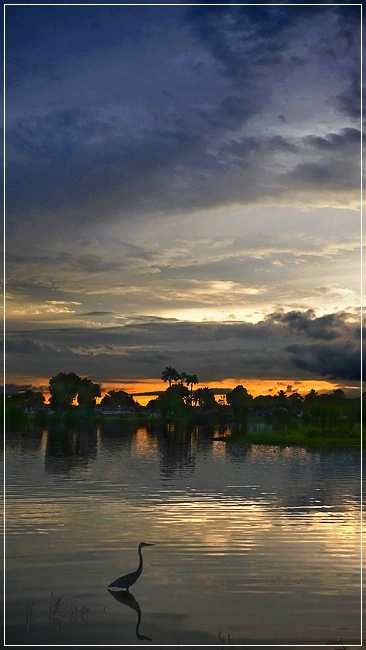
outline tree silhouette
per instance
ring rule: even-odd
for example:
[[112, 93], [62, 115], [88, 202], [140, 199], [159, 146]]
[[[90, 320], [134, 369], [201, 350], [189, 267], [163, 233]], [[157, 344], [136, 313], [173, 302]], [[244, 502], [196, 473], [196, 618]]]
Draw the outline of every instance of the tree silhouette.
[[193, 398], [193, 386], [194, 384], [198, 384], [198, 379], [196, 374], [192, 375], [186, 375], [184, 372], [185, 376], [185, 381], [188, 387], [189, 385], [190, 387], [190, 392], [191, 402]]
[[165, 417], [181, 417], [187, 414], [190, 409], [189, 403], [189, 392], [187, 387], [179, 383], [180, 384], [175, 384], [167, 388], [165, 392], [160, 395], [157, 399], [157, 410]]
[[99, 384], [95, 384], [89, 378], [82, 378], [73, 372], [69, 373], [64, 373], [60, 372], [49, 380], [49, 391], [51, 396], [49, 401], [51, 409], [55, 410], [59, 414], [70, 407], [77, 395], [77, 400], [78, 404], [88, 410], [92, 409], [95, 405], [96, 401], [96, 397], [100, 397], [101, 393]]
[[314, 401], [318, 396], [318, 394], [316, 390], [315, 389], [311, 389], [309, 392], [309, 393], [306, 394], [304, 399], [305, 403], [314, 402]]
[[253, 398], [248, 392], [242, 385], [237, 385], [231, 392], [227, 394], [226, 398], [227, 402], [231, 407], [233, 411], [234, 415], [237, 419], [244, 417], [247, 413], [250, 405], [251, 405]]
[[168, 381], [169, 383], [169, 387], [171, 387], [173, 381], [179, 381], [180, 377], [179, 373], [177, 372], [175, 368], [170, 367], [166, 367], [162, 372], [162, 379], [164, 382]]
[[209, 387], [204, 387], [196, 390], [194, 394], [194, 400], [198, 405], [208, 409], [212, 408], [217, 406], [217, 403], [215, 399], [214, 394]]
[[120, 408], [135, 408], [136, 404], [133, 397], [126, 392], [122, 390], [115, 391], [111, 390], [104, 396], [101, 402], [101, 407]]
[[11, 396], [12, 401], [29, 412], [31, 408], [44, 405], [45, 399], [42, 393], [37, 391], [33, 391], [29, 389], [23, 392], [18, 392]]
[[71, 405], [77, 394], [81, 383], [81, 378], [73, 372], [69, 373], [62, 373], [62, 372], [50, 378], [49, 387], [49, 391], [51, 396], [49, 402], [52, 409], [59, 413], [71, 406]]
[[101, 396], [100, 385], [92, 382], [90, 379], [84, 378], [83, 377], [78, 388], [77, 399], [79, 406], [83, 406], [85, 410], [92, 410], [96, 404], [96, 398]]

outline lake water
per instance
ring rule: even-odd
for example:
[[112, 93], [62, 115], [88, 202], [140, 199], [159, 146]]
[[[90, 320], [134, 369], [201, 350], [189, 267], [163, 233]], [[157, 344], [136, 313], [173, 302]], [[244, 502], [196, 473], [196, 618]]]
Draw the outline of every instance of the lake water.
[[[361, 451], [352, 449], [315, 450], [258, 445], [232, 444], [214, 440], [219, 430], [195, 428], [188, 433], [111, 424], [107, 427], [75, 432], [44, 431], [6, 435], [6, 560], [5, 565], [6, 645], [196, 645], [307, 646], [343, 643], [347, 648], [361, 644], [361, 579], [360, 554]], [[137, 545], [142, 540], [156, 545], [143, 549], [144, 565], [142, 574], [129, 593], [117, 599], [107, 591], [108, 583], [138, 567]]]

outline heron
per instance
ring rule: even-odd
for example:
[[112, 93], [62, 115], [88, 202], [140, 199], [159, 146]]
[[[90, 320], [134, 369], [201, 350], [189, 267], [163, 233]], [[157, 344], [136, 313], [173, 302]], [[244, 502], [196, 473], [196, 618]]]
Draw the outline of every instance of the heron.
[[108, 589], [114, 588], [115, 589], [124, 589], [128, 592], [130, 587], [135, 583], [141, 574], [143, 565], [142, 547], [150, 546], [154, 546], [154, 544], [142, 542], [138, 546], [139, 564], [137, 570], [130, 573], [122, 576], [118, 578], [114, 581], [108, 585]]

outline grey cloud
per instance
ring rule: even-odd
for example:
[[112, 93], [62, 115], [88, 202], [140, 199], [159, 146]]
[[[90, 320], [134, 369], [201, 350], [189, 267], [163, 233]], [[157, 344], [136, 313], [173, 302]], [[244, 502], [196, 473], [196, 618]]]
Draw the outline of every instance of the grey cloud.
[[[120, 376], [139, 379], [143, 376], [160, 378], [162, 365], [169, 365], [197, 373], [201, 382], [208, 381], [221, 381], [229, 377], [289, 378], [293, 375], [295, 366], [298, 370], [296, 379], [308, 377], [311, 372], [314, 377], [324, 376], [357, 381], [360, 353], [357, 345], [350, 342], [350, 332], [346, 327], [342, 334], [341, 326], [345, 319], [345, 314], [335, 314], [313, 320], [309, 311], [302, 314], [291, 312], [286, 319], [282, 313], [255, 325], [248, 323], [195, 323], [147, 318], [122, 326], [93, 329], [69, 328], [27, 332], [26, 338], [18, 332], [8, 333], [9, 367], [15, 373], [37, 371], [45, 376], [66, 370], [90, 376], [96, 381], [118, 380]], [[309, 345], [303, 343], [304, 336], [321, 342]]]
[[[257, 8], [256, 7], [204, 7], [187, 10], [186, 18], [192, 25], [197, 35], [224, 68], [226, 74], [230, 75], [234, 81], [242, 82], [246, 78], [250, 80], [251, 76], [246, 58], [250, 57], [251, 61], [257, 58], [262, 58], [266, 50], [271, 51], [274, 55], [282, 51], [285, 47], [286, 39], [283, 35], [286, 31], [286, 27], [292, 16], [283, 8], [271, 8], [265, 7]], [[246, 33], [246, 38], [242, 40], [238, 48], [237, 33]], [[245, 51], [246, 57], [242, 56]]]
[[76, 267], [81, 270], [87, 271], [89, 273], [99, 273], [107, 271], [114, 271], [121, 267], [121, 262], [113, 261], [110, 262], [105, 260], [102, 256], [88, 253], [74, 259], [74, 263]]
[[88, 312], [80, 313], [76, 315], [76, 317], [85, 316], [100, 316], [111, 315], [115, 313], [116, 312], [110, 311], [90, 311]]
[[329, 151], [342, 152], [349, 149], [351, 155], [359, 152], [359, 150], [361, 139], [361, 134], [360, 130], [353, 128], [344, 128], [338, 133], [329, 133], [326, 137], [314, 136], [306, 136], [303, 140], [305, 144], [308, 144], [321, 151]]
[[338, 97], [338, 107], [340, 112], [352, 118], [359, 119], [361, 115], [361, 85], [360, 74], [356, 72], [350, 74], [350, 80], [347, 87]]
[[[104, 64], [108, 66], [110, 77], [103, 76], [98, 101], [90, 107], [81, 102], [77, 92], [70, 97], [70, 105], [56, 110], [51, 102], [44, 106], [43, 114], [14, 118], [9, 106], [7, 132], [7, 208], [8, 231], [12, 235], [12, 220], [19, 221], [26, 210], [29, 219], [44, 219], [40, 234], [46, 233], [46, 223], [53, 222], [52, 231], [69, 233], [77, 217], [80, 227], [117, 217], [125, 221], [162, 211], [168, 213], [223, 204], [227, 201], [245, 202], [266, 195], [277, 195], [279, 182], [285, 191], [293, 181], [299, 187], [329, 187], [354, 185], [355, 171], [344, 176], [344, 166], [328, 160], [312, 162], [305, 157], [292, 173], [276, 178], [276, 172], [265, 170], [273, 153], [299, 153], [297, 144], [277, 133], [265, 139], [247, 136], [237, 143], [231, 142], [225, 154], [235, 156], [235, 166], [248, 169], [245, 178], [231, 174], [231, 160], [221, 158], [225, 151], [218, 143], [228, 141], [236, 129], [244, 128], [249, 118], [257, 117], [271, 105], [272, 71], [274, 66], [285, 66], [290, 70], [302, 61], [294, 60], [293, 42], [301, 27], [311, 34], [312, 25], [321, 12], [327, 16], [339, 15], [335, 7], [241, 7], [196, 7], [188, 8], [184, 27], [178, 20], [174, 24], [177, 35], [182, 33], [192, 51], [192, 62], [183, 62], [182, 51], [178, 48], [165, 71], [166, 78], [158, 78], [156, 70], [161, 62], [154, 48], [150, 69], [149, 48], [152, 40], [144, 41], [146, 61], [143, 72], [149, 82], [146, 95], [142, 96], [138, 78], [142, 63], [125, 48], [115, 50], [116, 59], [106, 57]], [[109, 78], [118, 78], [120, 63], [121, 56], [129, 70], [123, 92]], [[204, 76], [186, 72], [201, 62], [205, 69]], [[313, 139], [308, 145], [321, 148], [320, 140]], [[195, 44], [191, 41], [187, 25], [197, 38]], [[347, 20], [348, 14], [345, 6], [338, 11]], [[14, 236], [22, 236], [24, 225]], [[329, 137], [329, 146], [338, 144]], [[72, 52], [75, 56], [78, 47], [74, 44]], [[161, 8], [156, 8], [155, 21]]]
[[[7, 252], [6, 257], [7, 267], [18, 268], [25, 262], [29, 267], [36, 268], [48, 267], [56, 269], [60, 269], [60, 267], [67, 267], [93, 273], [99, 271], [101, 272], [118, 270], [128, 265], [129, 269], [132, 260], [140, 260], [148, 262], [154, 261], [156, 255], [137, 245], [116, 240], [113, 242], [114, 246], [113, 257], [111, 260], [111, 247], [108, 248], [108, 262], [105, 258], [105, 254], [106, 242], [102, 240], [97, 240], [96, 245], [99, 249], [104, 251], [99, 254], [88, 252], [83, 252], [84, 247], [89, 246], [93, 246], [93, 242], [77, 242], [77, 248], [71, 253], [65, 250], [55, 252], [53, 255], [45, 253], [35, 253], [31, 251], [27, 254], [22, 255], [18, 253]], [[18, 289], [24, 288], [25, 289], [34, 287], [34, 281], [25, 280], [11, 280], [16, 284]], [[44, 279], [42, 284], [45, 286], [50, 282]]]
[[[122, 204], [128, 205], [131, 200], [135, 200], [136, 182], [139, 187], [138, 204], [142, 198], [156, 194], [159, 184], [154, 175], [155, 171], [173, 161], [179, 151], [179, 143], [168, 142], [155, 136], [145, 137], [143, 143], [136, 140], [121, 138], [106, 139], [91, 146], [85, 144], [75, 149], [71, 156], [68, 149], [57, 149], [57, 145], [51, 152], [43, 150], [42, 143], [37, 143], [33, 148], [31, 165], [13, 163], [8, 157], [7, 187], [7, 213], [9, 217], [23, 209], [24, 204], [28, 204], [33, 214], [39, 210], [47, 211], [64, 209], [66, 218], [68, 212], [88, 206], [84, 219], [99, 217], [104, 205], [110, 210]], [[108, 196], [108, 201], [100, 197], [101, 193]], [[68, 225], [66, 220], [60, 223], [60, 227]], [[92, 202], [97, 202], [97, 210], [93, 207]], [[23, 190], [19, 194], [19, 186]]]
[[54, 350], [50, 345], [46, 345], [38, 343], [30, 338], [26, 339], [11, 339], [7, 338], [5, 345], [7, 354], [17, 353], [23, 355], [43, 354], [46, 353], [53, 352]]
[[286, 182], [294, 183], [298, 187], [302, 186], [327, 187], [331, 189], [342, 189], [359, 188], [360, 182], [360, 171], [361, 161], [360, 156], [361, 132], [354, 128], [342, 128], [339, 133], [329, 133], [326, 137], [308, 136], [303, 139], [305, 146], [309, 146], [317, 156], [313, 161], [300, 162], [293, 170], [288, 173]]
[[248, 136], [243, 138], [230, 140], [220, 147], [219, 154], [228, 154], [234, 157], [241, 166], [253, 165], [253, 156], [257, 155], [268, 156], [274, 153], [299, 153], [299, 148], [294, 142], [279, 135], [266, 137], [264, 136]]
[[294, 345], [284, 347], [285, 351], [293, 354], [292, 361], [294, 366], [309, 373], [316, 374], [333, 379], [340, 379], [354, 381], [359, 381], [361, 378], [361, 354], [360, 349], [354, 347], [349, 344], [335, 345], [318, 344], [305, 346], [305, 345]]
[[32, 384], [21, 384], [7, 383], [1, 387], [5, 395], [12, 395], [21, 392], [25, 391], [30, 390], [38, 392], [42, 392], [46, 390], [47, 387], [43, 385], [39, 386], [36, 386]]
[[[338, 28], [338, 38], [346, 38], [349, 46], [357, 41], [360, 24], [360, 12], [354, 11], [351, 7], [304, 5], [300, 5], [295, 8], [284, 6], [252, 6], [197, 7], [187, 10], [186, 19], [191, 25], [200, 40], [220, 64], [225, 72], [233, 81], [236, 86], [246, 83], [249, 88], [252, 81], [264, 67], [271, 69], [279, 63], [283, 66], [286, 62], [291, 66], [304, 64], [304, 59], [291, 49], [293, 38], [299, 38], [299, 33], [310, 33], [314, 23], [323, 16], [325, 21], [331, 24], [333, 18], [337, 20]], [[314, 49], [313, 38], [304, 39], [306, 50], [311, 54]]]
[[340, 159], [324, 160], [317, 162], [304, 162], [300, 163], [290, 172], [281, 176], [279, 175], [278, 179], [287, 186], [289, 183], [295, 188], [306, 188], [340, 190], [358, 189], [360, 184], [360, 163], [358, 158], [345, 165], [345, 161]]
[[227, 122], [229, 126], [235, 127], [240, 126], [244, 119], [249, 117], [252, 112], [243, 98], [236, 96], [230, 96], [221, 101], [219, 113], [222, 118], [223, 122]]
[[[55, 291], [55, 285], [52, 280], [44, 277], [35, 281], [33, 279], [27, 280], [23, 280], [12, 277], [12, 271], [9, 264], [7, 267], [7, 282], [6, 284], [8, 293], [15, 294], [21, 298], [23, 302], [26, 301], [35, 301], [48, 299], [52, 294], [52, 298], [63, 299], [63, 293], [61, 292]], [[17, 269], [25, 268], [26, 261], [24, 260], [17, 265]]]
[[269, 151], [279, 152], [296, 153], [298, 152], [298, 147], [292, 142], [279, 135], [277, 135], [268, 139], [265, 143], [265, 148]]
[[305, 312], [297, 311], [292, 311], [285, 313], [278, 312], [269, 315], [267, 320], [276, 323], [281, 323], [287, 326], [290, 330], [300, 334], [305, 337], [322, 340], [332, 340], [338, 338], [344, 338], [348, 336], [354, 336], [357, 325], [347, 323], [347, 314], [340, 313], [334, 314], [327, 314], [316, 318], [315, 312], [310, 309]]

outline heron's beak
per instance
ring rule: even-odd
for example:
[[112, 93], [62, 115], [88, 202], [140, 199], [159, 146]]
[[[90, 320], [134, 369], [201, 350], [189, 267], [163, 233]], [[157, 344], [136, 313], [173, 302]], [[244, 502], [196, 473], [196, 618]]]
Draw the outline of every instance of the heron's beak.
[[154, 546], [155, 544], [150, 543], [146, 543], [146, 546]]

